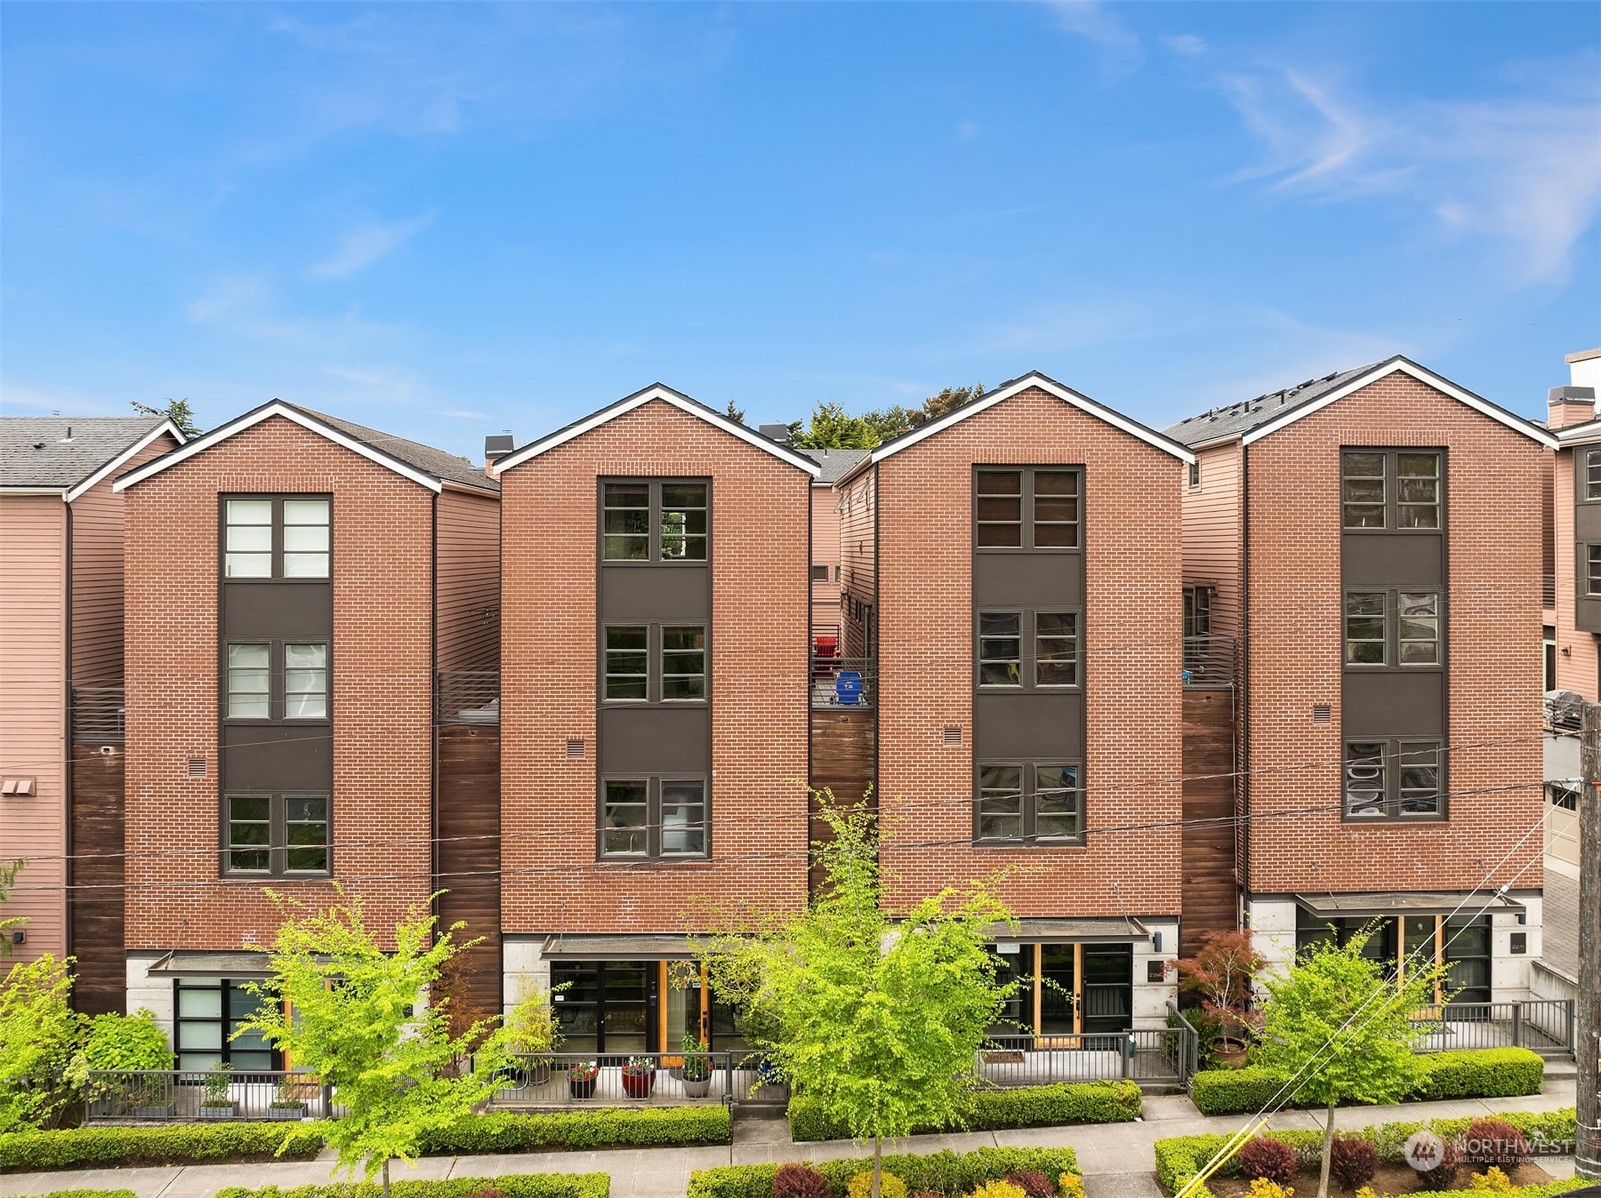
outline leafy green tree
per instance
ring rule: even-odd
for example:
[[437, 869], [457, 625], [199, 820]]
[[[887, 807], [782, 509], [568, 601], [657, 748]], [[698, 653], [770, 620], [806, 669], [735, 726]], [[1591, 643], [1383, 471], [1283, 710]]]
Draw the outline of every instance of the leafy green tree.
[[[368, 1180], [381, 1171], [384, 1194], [389, 1193], [391, 1159], [414, 1160], [425, 1134], [451, 1126], [493, 1095], [496, 1073], [508, 1063], [501, 1032], [484, 1035], [489, 1021], [478, 1021], [457, 1036], [450, 1033], [449, 999], [427, 1002], [444, 964], [473, 943], [457, 944], [452, 938], [460, 923], [436, 937], [434, 916], [414, 909], [394, 928], [395, 951], [385, 952], [365, 924], [360, 897], [340, 895], [344, 902], [316, 911], [269, 891], [283, 918], [270, 953], [274, 979], [247, 987], [264, 1001], [241, 1030], [255, 1030], [323, 1084], [334, 1088], [347, 1113], [329, 1124], [326, 1138], [352, 1176], [360, 1163]], [[478, 1045], [469, 1071], [458, 1067], [474, 1043]]]
[[879, 437], [863, 417], [847, 415], [840, 403], [824, 402], [816, 406], [807, 425], [796, 422], [790, 425], [789, 443], [796, 448], [838, 448], [871, 449], [877, 445]]
[[1295, 1079], [1293, 1096], [1299, 1103], [1324, 1105], [1326, 1116], [1318, 1198], [1327, 1198], [1336, 1107], [1343, 1103], [1388, 1103], [1402, 1100], [1414, 1087], [1422, 1069], [1412, 1048], [1429, 1030], [1416, 1016], [1432, 1006], [1443, 968], [1431, 960], [1408, 959], [1400, 982], [1386, 978], [1382, 963], [1363, 956], [1363, 949], [1377, 929], [1370, 927], [1352, 937], [1343, 948], [1327, 942], [1310, 946], [1288, 973], [1269, 975], [1262, 981], [1268, 991], [1259, 1042], [1252, 1054], [1253, 1062]]
[[186, 399], [169, 399], [164, 407], [148, 405], [138, 401], [131, 401], [131, 406], [141, 414], [171, 419], [187, 440], [201, 435], [203, 430], [195, 423], [192, 411]]
[[729, 399], [724, 414], [730, 419], [742, 424], [746, 422], [746, 411], [738, 407], [733, 399]]
[[13, 966], [0, 984], [0, 1132], [54, 1126], [74, 1095], [62, 1082], [85, 1034], [87, 1020], [69, 1006], [71, 958], [60, 962], [47, 953], [34, 961]]
[[832, 836], [813, 845], [826, 877], [807, 912], [755, 937], [715, 937], [707, 957], [711, 980], [720, 996], [758, 1015], [744, 1026], [768, 1028], [760, 1047], [795, 1088], [818, 1101], [828, 1116], [874, 1147], [872, 1196], [879, 1196], [883, 1141], [926, 1125], [961, 1124], [969, 1113], [977, 1053], [1017, 985], [997, 980], [994, 959], [986, 947], [997, 923], [1010, 923], [1010, 914], [995, 893], [995, 881], [945, 889], [915, 905], [902, 919], [894, 920], [882, 910], [876, 819], [863, 804], [841, 811], [825, 790], [821, 809]]
[[[13, 885], [26, 864], [25, 860], [19, 859], [0, 866], [0, 911], [8, 904]], [[0, 957], [9, 956], [12, 951], [11, 932], [21, 928], [26, 922], [25, 916], [0, 917]]]
[[935, 395], [927, 398], [922, 406], [922, 416], [924, 421], [935, 419], [983, 395], [985, 391], [984, 384], [980, 381], [969, 387], [946, 387]]

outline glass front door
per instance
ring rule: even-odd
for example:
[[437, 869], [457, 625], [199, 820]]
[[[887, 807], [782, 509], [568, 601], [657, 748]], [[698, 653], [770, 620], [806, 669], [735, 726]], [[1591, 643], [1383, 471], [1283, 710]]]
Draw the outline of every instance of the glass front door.
[[656, 962], [557, 962], [551, 964], [552, 987], [566, 987], [553, 993], [553, 1004], [562, 1040], [561, 1051], [599, 1055], [622, 1055], [659, 1050], [652, 1032], [657, 999]]

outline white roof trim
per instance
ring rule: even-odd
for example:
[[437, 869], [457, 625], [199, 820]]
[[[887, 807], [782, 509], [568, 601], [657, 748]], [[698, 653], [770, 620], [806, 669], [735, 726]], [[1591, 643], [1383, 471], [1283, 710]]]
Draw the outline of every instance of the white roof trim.
[[236, 434], [275, 416], [284, 418], [437, 493], [443, 489], [441, 481], [350, 437], [280, 401], [275, 400], [188, 443], [182, 447], [141, 467], [118, 479], [112, 489], [118, 492], [187, 459]]
[[1372, 372], [1358, 376], [1337, 388], [1246, 433], [1241, 437], [1243, 445], [1249, 445], [1298, 420], [1322, 409], [1363, 387], [1397, 372], [1405, 374], [1451, 397], [1489, 418], [1529, 437], [1540, 444], [1554, 449], [1558, 441], [1550, 433], [1460, 387], [1441, 376], [1405, 359], [1398, 359], [1381, 365]]
[[494, 463], [493, 474], [497, 478], [505, 471], [585, 434], [599, 426], [655, 400], [660, 400], [688, 414], [704, 421], [817, 477], [822, 467], [810, 459], [696, 403], [667, 387], [657, 383], [602, 409], [579, 421], [531, 443]]
[[1597, 439], [1601, 439], [1601, 417], [1580, 424], [1567, 427], [1554, 432], [1558, 442], [1564, 445], [1585, 444]]
[[118, 470], [129, 460], [164, 434], [169, 434], [174, 437], [180, 447], [186, 443], [186, 438], [171, 419], [165, 421], [85, 480], [66, 492], [66, 501], [71, 503]]
[[58, 496], [66, 501], [69, 489], [62, 487], [6, 486], [0, 484], [0, 495], [18, 497]]
[[[886, 447], [873, 451], [869, 460], [876, 463], [942, 430], [998, 404], [1030, 387], [1037, 387], [1072, 406], [1100, 419], [1186, 463], [1194, 463], [1194, 454], [1182, 445], [1092, 400], [1037, 372], [1032, 372], [998, 388], [985, 396], [924, 424], [916, 430], [897, 439]], [[841, 483], [854, 474], [854, 470], [841, 478]]]

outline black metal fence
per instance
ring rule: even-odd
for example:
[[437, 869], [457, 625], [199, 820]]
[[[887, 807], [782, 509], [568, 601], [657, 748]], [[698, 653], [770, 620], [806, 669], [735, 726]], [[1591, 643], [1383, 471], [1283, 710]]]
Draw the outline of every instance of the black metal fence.
[[870, 658], [849, 658], [813, 653], [811, 660], [811, 708], [816, 709], [866, 709], [876, 706], [876, 661]]
[[1573, 1054], [1575, 1042], [1575, 1005], [1573, 1000], [1542, 999], [1523, 1001], [1480, 1003], [1451, 1003], [1419, 1013], [1413, 1023], [1426, 1031], [1416, 1050], [1422, 1052], [1509, 1047], [1523, 1047], [1547, 1056], [1568, 1056]]
[[503, 1083], [494, 1096], [494, 1106], [505, 1108], [546, 1108], [572, 1106], [723, 1104], [784, 1101], [788, 1091], [773, 1071], [745, 1052], [709, 1052], [696, 1054], [648, 1053], [599, 1056], [570, 1053], [555, 1053], [519, 1056], [515, 1065], [502, 1074]]
[[1235, 639], [1223, 636], [1196, 636], [1182, 638], [1182, 677], [1184, 685], [1194, 687], [1228, 687], [1234, 684], [1237, 674]]
[[1126, 1079], [1148, 1086], [1186, 1087], [1197, 1066], [1198, 1046], [1195, 1030], [1190, 1026], [1136, 1030], [1113, 1033], [1002, 1036], [992, 1037], [990, 1046], [980, 1052], [979, 1075], [994, 1085], [1005, 1087]]
[[331, 1090], [307, 1074], [284, 1071], [90, 1071], [86, 1087], [85, 1124], [127, 1122], [290, 1121], [338, 1116], [342, 1113]]

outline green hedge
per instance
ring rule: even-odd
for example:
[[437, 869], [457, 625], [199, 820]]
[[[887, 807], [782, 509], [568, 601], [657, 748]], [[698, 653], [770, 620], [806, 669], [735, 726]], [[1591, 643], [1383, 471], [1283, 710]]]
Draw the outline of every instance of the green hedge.
[[[441, 1180], [413, 1180], [394, 1182], [391, 1187], [392, 1198], [465, 1198], [491, 1185], [509, 1198], [610, 1198], [610, 1177], [604, 1173], [538, 1174]], [[312, 1185], [292, 1188], [268, 1187], [257, 1189], [232, 1187], [220, 1189], [216, 1198], [378, 1198], [384, 1192], [378, 1183], [361, 1182]]]
[[[1076, 1156], [1072, 1149], [984, 1148], [962, 1154], [946, 1151], [924, 1155], [896, 1154], [883, 1157], [883, 1168], [905, 1182], [909, 1192], [925, 1188], [947, 1196], [963, 1193], [982, 1183], [1021, 1170], [1037, 1170], [1054, 1179], [1063, 1173], [1079, 1173]], [[775, 1164], [724, 1166], [692, 1172], [686, 1198], [772, 1198], [774, 1177], [779, 1165]], [[872, 1164], [870, 1158], [811, 1162], [829, 1181], [831, 1198], [844, 1198], [849, 1179]]]
[[[1142, 1114], [1142, 1092], [1137, 1083], [1126, 1081], [1025, 1086], [1014, 1089], [975, 1091], [972, 1106], [963, 1119], [942, 1126], [917, 1128], [915, 1135], [958, 1130], [982, 1131], [1084, 1123], [1129, 1122]], [[849, 1129], [828, 1119], [816, 1100], [797, 1095], [789, 1101], [788, 1116], [792, 1138], [799, 1142], [850, 1138]]]
[[135, 1192], [129, 1189], [107, 1190], [81, 1189], [71, 1189], [50, 1192], [41, 1198], [136, 1198]]
[[[1406, 1100], [1415, 1101], [1460, 1098], [1521, 1096], [1538, 1093], [1543, 1085], [1544, 1060], [1532, 1051], [1518, 1047], [1423, 1054], [1418, 1059], [1423, 1070], [1418, 1085]], [[1191, 1099], [1202, 1113], [1210, 1115], [1256, 1112], [1272, 1104], [1284, 1084], [1284, 1076], [1259, 1066], [1249, 1066], [1236, 1070], [1211, 1070], [1198, 1073], [1191, 1080]]]
[[[1231, 1138], [1225, 1135], [1210, 1134], [1159, 1139], [1155, 1145], [1155, 1163], [1158, 1180], [1166, 1191], [1174, 1194], [1194, 1177]], [[1370, 1140], [1382, 1160], [1392, 1163], [1403, 1163], [1406, 1140], [1416, 1132], [1426, 1128], [1449, 1140], [1465, 1135], [1475, 1117], [1460, 1117], [1418, 1121], [1400, 1121], [1367, 1127], [1358, 1132], [1345, 1132]], [[1513, 1112], [1482, 1116], [1503, 1120], [1520, 1129], [1530, 1140], [1572, 1140], [1576, 1130], [1575, 1109], [1571, 1107], [1551, 1112]], [[1321, 1164], [1322, 1131], [1268, 1131], [1265, 1136], [1295, 1148], [1304, 1168], [1311, 1169]], [[1237, 1154], [1220, 1166], [1215, 1176], [1238, 1176], [1241, 1170]], [[1534, 1198], [1539, 1198], [1532, 1188], [1524, 1192]], [[1203, 1197], [1209, 1193], [1204, 1188], [1197, 1193]]]
[[491, 1113], [467, 1118], [450, 1129], [425, 1136], [420, 1151], [428, 1155], [504, 1154], [552, 1149], [594, 1149], [620, 1147], [674, 1146], [729, 1142], [733, 1118], [727, 1105], [651, 1108], [604, 1108], [536, 1114]]
[[[1576, 1177], [1539, 1185], [1523, 1186], [1518, 1191], [1519, 1198], [1549, 1198], [1595, 1183], [1585, 1178]], [[1416, 1191], [1409, 1194], [1405, 1198], [1509, 1198], [1507, 1191], [1491, 1191], [1467, 1189], [1451, 1191]]]
[[233, 1122], [212, 1124], [177, 1124], [162, 1126], [108, 1126], [0, 1134], [0, 1171], [42, 1171], [93, 1167], [161, 1165], [237, 1159], [306, 1159], [316, 1156], [323, 1148], [324, 1130], [322, 1123], [259, 1123]]

